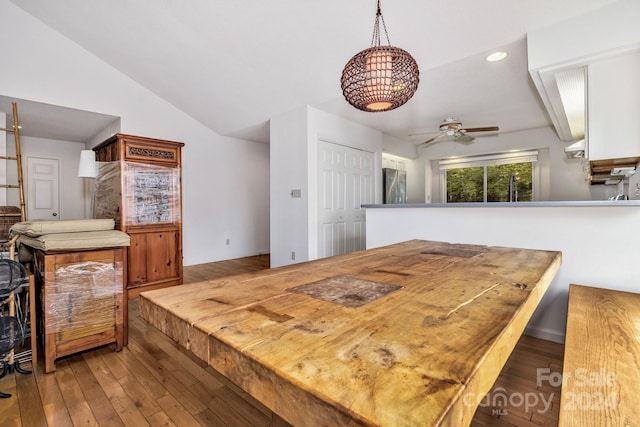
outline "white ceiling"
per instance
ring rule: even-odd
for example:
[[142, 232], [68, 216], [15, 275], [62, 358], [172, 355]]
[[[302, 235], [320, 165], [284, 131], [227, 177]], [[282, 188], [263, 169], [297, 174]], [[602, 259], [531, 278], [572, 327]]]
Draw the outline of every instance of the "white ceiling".
[[[612, 3], [618, 0], [383, 0], [382, 9], [392, 44], [411, 52], [421, 68], [420, 85], [414, 97], [398, 110], [381, 113], [366, 113], [349, 106], [343, 98], [340, 87], [340, 76], [343, 66], [355, 53], [370, 46], [375, 14], [375, 0], [269, 0], [222, 1], [218, 0], [67, 0], [55, 2], [47, 0], [10, 0], [17, 5], [218, 133], [268, 142], [268, 118], [307, 104], [381, 130], [386, 133], [415, 143], [427, 139], [427, 135], [408, 137], [411, 133], [433, 132], [445, 117], [454, 115], [469, 127], [499, 125], [502, 132], [549, 125], [549, 121], [527, 73], [526, 34], [529, 30], [553, 24]], [[484, 62], [485, 54], [497, 49], [509, 51], [509, 57], [501, 63]]]
[[74, 142], [86, 143], [101, 130], [120, 118], [114, 116], [81, 110], [74, 109], [5, 96], [0, 96], [0, 112], [6, 113], [6, 128], [12, 129], [14, 121], [12, 103], [16, 103], [21, 136], [27, 136]]

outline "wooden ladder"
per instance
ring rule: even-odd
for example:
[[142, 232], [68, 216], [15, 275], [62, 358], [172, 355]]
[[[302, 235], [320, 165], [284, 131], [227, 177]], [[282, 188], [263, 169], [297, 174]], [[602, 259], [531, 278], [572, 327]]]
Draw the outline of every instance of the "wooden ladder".
[[[20, 141], [20, 129], [18, 116], [17, 103], [12, 101], [13, 124], [12, 128], [0, 128], [1, 131], [11, 132], [14, 134], [15, 148], [15, 156], [0, 156], [0, 159], [5, 160], [17, 161], [17, 184], [0, 184], [0, 188], [14, 188], [19, 190], [19, 197], [20, 207], [19, 220], [12, 223], [26, 221], [26, 209], [24, 193], [22, 161]], [[29, 311], [31, 326], [31, 349], [21, 353], [25, 360], [31, 360], [34, 367], [36, 363], [36, 334], [34, 329], [35, 298], [33, 280], [31, 276], [29, 288]], [[11, 349], [3, 362], [3, 372], [6, 373], [15, 371], [20, 373], [27, 374], [32, 372], [20, 368], [20, 362], [16, 361], [14, 349]], [[19, 236], [17, 235], [2, 244], [9, 249], [9, 258], [14, 261], [15, 257], [16, 242]], [[9, 311], [9, 316], [16, 316], [15, 303], [15, 296], [13, 290], [9, 295], [8, 299]], [[18, 219], [18, 214], [7, 212], [0, 212], [0, 221], [5, 221], [6, 225], [11, 219]], [[0, 397], [6, 398], [11, 396], [8, 394], [0, 392]]]
[[[7, 160], [16, 161], [17, 167], [17, 184], [0, 184], [0, 188], [14, 188], [19, 190], [19, 205], [20, 214], [19, 221], [14, 222], [22, 222], [26, 221], [26, 209], [24, 193], [23, 173], [20, 140], [20, 131], [17, 106], [16, 102], [12, 102], [13, 118], [13, 128], [0, 128], [0, 130], [13, 133], [15, 142], [15, 156], [0, 156], [0, 159]], [[1, 212], [0, 215], [0, 221], [8, 220], [11, 218], [17, 218], [17, 213]]]

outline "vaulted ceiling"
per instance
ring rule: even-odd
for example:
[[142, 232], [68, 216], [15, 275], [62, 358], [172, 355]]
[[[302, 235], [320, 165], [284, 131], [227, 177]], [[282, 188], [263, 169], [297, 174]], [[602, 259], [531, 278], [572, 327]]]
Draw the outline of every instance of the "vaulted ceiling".
[[[435, 131], [443, 118], [454, 115], [468, 127], [498, 125], [503, 132], [549, 125], [549, 121], [527, 73], [526, 33], [530, 30], [559, 22], [615, 2], [611, 0], [382, 0], [382, 10], [392, 44], [410, 52], [419, 64], [421, 81], [414, 98], [397, 110], [381, 113], [367, 113], [354, 109], [341, 97], [340, 80], [341, 70], [352, 55], [370, 46], [375, 14], [375, 0], [252, 0], [232, 1], [210, 0], [62, 0], [10, 0], [15, 4], [218, 133], [267, 142], [269, 118], [303, 105], [308, 105], [362, 123], [409, 142], [424, 141], [426, 133]], [[497, 49], [510, 53], [506, 60], [494, 64], [483, 61], [486, 54]]]

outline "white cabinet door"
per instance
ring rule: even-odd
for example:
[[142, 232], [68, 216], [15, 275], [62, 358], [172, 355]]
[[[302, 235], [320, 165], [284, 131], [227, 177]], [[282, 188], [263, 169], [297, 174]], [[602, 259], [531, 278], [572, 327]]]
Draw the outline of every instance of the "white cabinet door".
[[43, 158], [29, 157], [27, 160], [27, 204], [27, 220], [60, 220], [59, 203], [59, 160]]
[[589, 64], [588, 72], [588, 160], [598, 160], [633, 157], [640, 156], [640, 78], [640, 53], [631, 53]]
[[374, 187], [373, 153], [355, 149], [320, 140], [318, 153], [319, 189], [319, 223], [318, 238], [319, 244], [318, 257], [322, 258], [365, 249], [365, 214], [360, 205], [374, 203]]

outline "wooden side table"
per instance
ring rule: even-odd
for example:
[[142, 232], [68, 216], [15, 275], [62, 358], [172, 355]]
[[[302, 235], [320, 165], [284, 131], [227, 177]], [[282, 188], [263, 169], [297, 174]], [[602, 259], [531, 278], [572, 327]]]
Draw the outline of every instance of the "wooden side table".
[[127, 304], [126, 291], [123, 273], [123, 247], [115, 247], [82, 251], [53, 253], [36, 250], [34, 259], [36, 274], [36, 292], [38, 296], [38, 331], [42, 337], [45, 372], [49, 373], [55, 370], [55, 360], [61, 357], [114, 342], [116, 351], [120, 351], [127, 341]]

